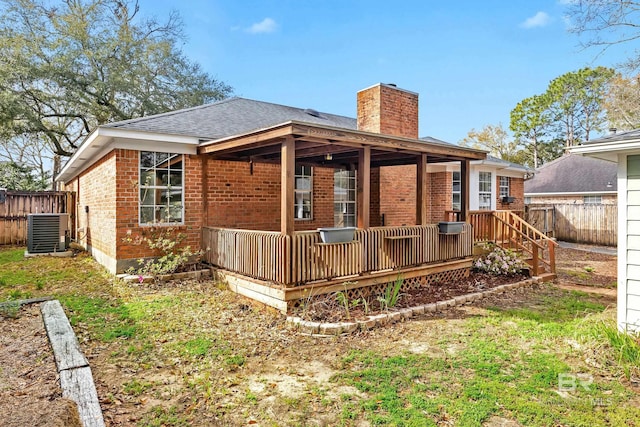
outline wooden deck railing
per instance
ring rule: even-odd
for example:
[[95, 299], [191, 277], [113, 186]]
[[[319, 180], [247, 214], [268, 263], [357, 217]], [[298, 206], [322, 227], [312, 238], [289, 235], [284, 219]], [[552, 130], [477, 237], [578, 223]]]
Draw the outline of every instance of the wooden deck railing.
[[419, 265], [472, 256], [473, 238], [471, 225], [465, 223], [462, 234], [450, 235], [439, 234], [437, 225], [405, 227], [378, 227], [356, 231], [354, 241], [348, 243], [326, 244], [321, 242], [319, 233], [314, 231], [298, 232], [289, 237], [273, 232], [225, 229], [205, 227], [203, 233], [203, 247], [207, 248], [205, 259], [213, 265], [248, 276], [288, 286], [292, 286], [318, 280], [354, 276], [369, 272], [384, 270], [398, 270]]
[[494, 211], [493, 214], [493, 241], [498, 245], [507, 248], [518, 250], [530, 256], [530, 264], [532, 268], [533, 275], [538, 275], [546, 272], [556, 274], [555, 259], [555, 252], [556, 242], [532, 226], [519, 216], [510, 211]]
[[291, 271], [291, 237], [275, 232], [203, 227], [203, 247], [205, 251], [204, 257], [207, 262], [218, 267], [259, 279], [281, 283], [289, 283]]

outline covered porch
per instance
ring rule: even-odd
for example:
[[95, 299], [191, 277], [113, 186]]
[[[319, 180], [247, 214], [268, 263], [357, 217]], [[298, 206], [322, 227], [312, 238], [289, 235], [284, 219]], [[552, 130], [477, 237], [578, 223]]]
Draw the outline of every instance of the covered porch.
[[[280, 173], [279, 212], [279, 230], [253, 230], [219, 227], [209, 221], [204, 228], [202, 246], [206, 251], [205, 260], [218, 269], [233, 290], [285, 312], [303, 298], [338, 291], [383, 293], [385, 287], [399, 278], [403, 278], [405, 287], [416, 287], [463, 277], [468, 274], [473, 250], [473, 233], [471, 224], [464, 223], [460, 232], [448, 234], [440, 232], [437, 224], [429, 224], [430, 203], [427, 164], [444, 162], [460, 162], [461, 180], [461, 205], [459, 220], [465, 222], [469, 214], [469, 161], [485, 158], [485, 152], [446, 144], [297, 122], [288, 122], [273, 127], [201, 144], [199, 152], [203, 157], [203, 170], [208, 170], [206, 162], [221, 161], [245, 162], [252, 174], [255, 163], [278, 164]], [[355, 218], [357, 227], [352, 241], [339, 243], [324, 243], [316, 229], [305, 230], [306, 223], [296, 218], [296, 165], [354, 171], [356, 178]], [[390, 166], [415, 166], [415, 223], [401, 226], [372, 226], [372, 214], [379, 200], [372, 196], [372, 170]], [[204, 202], [204, 218], [210, 218], [205, 210], [213, 208]], [[203, 188], [207, 190], [207, 174], [203, 173]], [[323, 225], [334, 225], [332, 216]], [[445, 212], [441, 211], [437, 217], [444, 219]]]

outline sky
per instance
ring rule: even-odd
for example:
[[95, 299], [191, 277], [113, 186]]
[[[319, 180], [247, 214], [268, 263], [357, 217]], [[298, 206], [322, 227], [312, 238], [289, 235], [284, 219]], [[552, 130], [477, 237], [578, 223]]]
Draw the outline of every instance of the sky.
[[581, 49], [579, 36], [569, 32], [566, 16], [568, 0], [396, 1], [303, 0], [257, 1], [229, 0], [139, 0], [141, 15], [162, 18], [176, 10], [182, 18], [186, 37], [182, 50], [187, 57], [201, 65], [206, 72], [233, 87], [235, 96], [355, 117], [357, 91], [379, 83], [393, 83], [401, 88], [419, 93], [419, 136], [429, 136], [455, 143], [466, 137], [470, 130], [500, 124], [508, 129], [510, 111], [523, 99], [544, 92], [551, 80], [565, 73], [589, 66], [615, 66], [633, 54], [633, 46], [618, 46], [603, 53], [596, 49]]

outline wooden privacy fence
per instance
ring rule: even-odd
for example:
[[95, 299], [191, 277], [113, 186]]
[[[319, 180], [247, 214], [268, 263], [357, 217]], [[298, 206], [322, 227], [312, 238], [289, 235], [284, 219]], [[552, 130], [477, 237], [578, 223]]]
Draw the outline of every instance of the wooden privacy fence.
[[364, 230], [357, 230], [353, 242], [323, 244], [317, 231], [296, 232], [293, 236], [285, 236], [275, 232], [225, 229], [208, 227], [203, 228], [203, 246], [206, 250], [206, 261], [221, 268], [259, 279], [290, 286], [318, 280], [352, 276], [374, 271], [393, 270], [471, 256], [473, 244], [472, 225], [464, 224], [462, 233], [453, 235], [439, 234], [437, 225], [405, 227], [377, 227]]
[[549, 235], [563, 241], [611, 246], [617, 246], [617, 225], [618, 212], [617, 205], [599, 204], [555, 204], [551, 205], [531, 204], [527, 206], [526, 220], [536, 227], [544, 231]]
[[27, 238], [27, 218], [29, 214], [42, 213], [69, 213], [70, 228], [73, 238], [74, 228], [70, 226], [74, 223], [75, 194], [71, 192], [52, 191], [34, 192], [0, 190], [0, 245], [22, 245], [26, 244]]

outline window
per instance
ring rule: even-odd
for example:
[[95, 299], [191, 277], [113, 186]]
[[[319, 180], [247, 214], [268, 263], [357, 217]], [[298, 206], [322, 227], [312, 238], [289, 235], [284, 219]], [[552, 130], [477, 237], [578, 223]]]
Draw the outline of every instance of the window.
[[334, 225], [337, 227], [355, 227], [357, 219], [356, 214], [356, 172], [347, 170], [336, 169], [334, 173]]
[[295, 194], [294, 217], [296, 219], [312, 219], [312, 167], [300, 165], [296, 165], [295, 172]]
[[183, 223], [183, 155], [167, 153], [140, 151], [139, 170], [139, 220], [140, 224], [177, 223]]
[[479, 210], [491, 210], [491, 205], [492, 179], [492, 172], [479, 172]]
[[531, 197], [525, 197], [524, 199], [524, 203], [527, 204], [531, 204]]
[[499, 179], [499, 189], [500, 193], [499, 194], [501, 198], [510, 196], [510, 177], [500, 176]]
[[583, 201], [584, 199], [584, 204], [601, 204], [602, 202], [602, 196], [600, 195], [590, 195], [588, 196], [584, 196]]
[[459, 211], [461, 208], [461, 177], [460, 172], [452, 172], [452, 209]]

